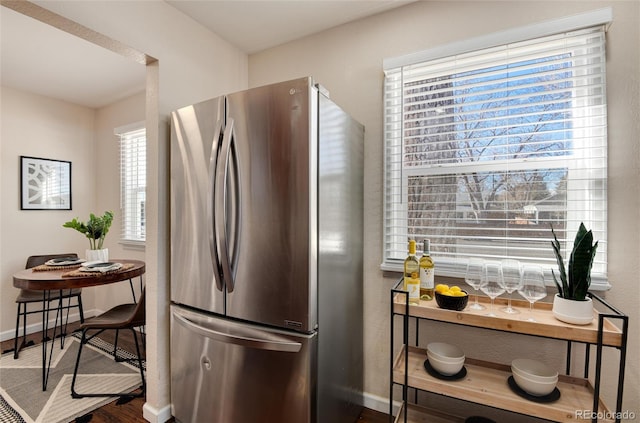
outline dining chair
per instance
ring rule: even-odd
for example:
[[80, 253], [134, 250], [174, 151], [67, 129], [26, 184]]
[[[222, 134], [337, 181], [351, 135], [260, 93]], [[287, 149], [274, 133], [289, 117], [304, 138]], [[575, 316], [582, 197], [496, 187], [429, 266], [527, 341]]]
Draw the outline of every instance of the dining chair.
[[[51, 302], [58, 301], [58, 310], [66, 310], [66, 316], [61, 337], [66, 335], [66, 330], [69, 314], [69, 309], [77, 307], [80, 315], [80, 321], [84, 323], [84, 318], [81, 295], [82, 289], [72, 289], [49, 291], [39, 291], [35, 290], [21, 289], [16, 299], [17, 307], [16, 325], [14, 343], [14, 359], [19, 358], [19, 351], [26, 346], [26, 324], [28, 314], [42, 313], [44, 310], [42, 306], [32, 310], [28, 311], [28, 304], [41, 305], [46, 303], [47, 312], [52, 311]], [[35, 255], [28, 257], [25, 267], [27, 269], [41, 265], [52, 259], [66, 257], [78, 258], [76, 253], [61, 254]], [[21, 316], [23, 320], [23, 331], [22, 342], [18, 346], [19, 336], [20, 320]], [[71, 302], [72, 298], [76, 298], [76, 304], [72, 306]], [[69, 301], [65, 307], [62, 302], [65, 298]], [[43, 304], [44, 295], [48, 295], [46, 300]]]
[[[89, 319], [81, 325], [82, 334], [71, 385], [71, 394], [73, 398], [114, 396], [125, 397], [137, 397], [144, 396], [146, 392], [146, 386], [140, 346], [137, 335], [136, 329], [145, 325], [145, 288], [143, 288], [137, 303], [130, 303], [117, 305], [100, 315]], [[83, 347], [87, 343], [94, 337], [107, 330], [114, 330], [118, 331], [128, 329], [132, 332], [135, 344], [137, 356], [136, 360], [139, 368], [142, 383], [140, 392], [135, 394], [129, 392], [109, 393], [78, 393], [75, 388]], [[90, 337], [86, 334], [91, 330], [97, 330]], [[125, 361], [115, 356], [113, 360], [120, 361]]]

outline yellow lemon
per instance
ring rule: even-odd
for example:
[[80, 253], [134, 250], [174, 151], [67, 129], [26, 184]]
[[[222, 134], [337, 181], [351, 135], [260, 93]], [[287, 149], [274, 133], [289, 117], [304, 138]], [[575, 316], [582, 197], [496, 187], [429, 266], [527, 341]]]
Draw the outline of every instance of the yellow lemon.
[[437, 284], [435, 288], [435, 291], [441, 293], [442, 293], [449, 290], [449, 286], [445, 284]]
[[456, 294], [454, 292], [450, 290], [445, 290], [447, 291], [441, 292], [442, 295], [453, 296]]
[[452, 291], [452, 294], [451, 295], [456, 296], [463, 297], [461, 296], [465, 296], [468, 295], [464, 292], [460, 291]]
[[461, 288], [458, 286], [452, 286], [450, 289], [450, 291], [455, 292], [461, 292]]

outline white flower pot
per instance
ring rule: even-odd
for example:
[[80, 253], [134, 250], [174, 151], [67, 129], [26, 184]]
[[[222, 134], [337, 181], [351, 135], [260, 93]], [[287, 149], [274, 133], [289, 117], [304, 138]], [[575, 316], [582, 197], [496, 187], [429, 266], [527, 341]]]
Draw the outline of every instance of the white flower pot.
[[109, 253], [108, 248], [103, 248], [105, 249], [95, 250], [87, 249], [85, 252], [85, 257], [87, 261], [91, 261], [108, 262], [109, 260]]
[[593, 303], [591, 298], [587, 297], [587, 299], [583, 301], [571, 300], [563, 298], [556, 294], [554, 297], [552, 311], [555, 318], [566, 323], [581, 325], [591, 324], [593, 318]]

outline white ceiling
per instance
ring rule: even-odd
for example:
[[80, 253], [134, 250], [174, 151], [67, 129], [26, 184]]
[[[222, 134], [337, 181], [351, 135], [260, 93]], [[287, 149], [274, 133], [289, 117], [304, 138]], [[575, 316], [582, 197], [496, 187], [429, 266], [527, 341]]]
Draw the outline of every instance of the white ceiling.
[[50, 97], [93, 108], [98, 108], [112, 103], [144, 90], [145, 84], [145, 66], [111, 51], [103, 48], [5, 7], [0, 7], [0, 40], [1, 48], [0, 73], [2, 85]]
[[309, 35], [410, 3], [417, 0], [256, 0], [252, 1], [248, 0], [164, 0], [170, 4], [245, 52], [251, 54]]
[[[0, 7], [1, 68], [0, 73], [2, 85], [59, 99], [93, 108], [99, 108], [144, 90], [145, 69], [143, 65], [7, 8]], [[257, 1], [235, 0], [165, 0], [171, 5], [191, 17], [235, 46], [249, 54], [269, 48], [355, 20], [410, 3], [416, 0], [289, 0], [285, 1], [265, 0]]]

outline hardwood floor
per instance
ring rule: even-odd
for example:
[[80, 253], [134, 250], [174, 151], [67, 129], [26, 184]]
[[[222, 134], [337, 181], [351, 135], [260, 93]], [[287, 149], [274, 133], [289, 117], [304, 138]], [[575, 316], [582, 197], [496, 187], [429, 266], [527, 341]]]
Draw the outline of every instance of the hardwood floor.
[[358, 420], [358, 423], [389, 423], [389, 414], [381, 413], [377, 411], [365, 408], [364, 408]]
[[[142, 416], [142, 408], [145, 402], [144, 398], [136, 398], [128, 402], [119, 405], [117, 399], [110, 403], [92, 412], [92, 416], [90, 420], [83, 420], [83, 422], [100, 423], [119, 423], [123, 422], [132, 423], [144, 423], [148, 422]], [[356, 423], [388, 423], [388, 414], [381, 413], [376, 411], [364, 408]], [[131, 352], [135, 352], [135, 348], [132, 335], [128, 331], [124, 331], [119, 334], [118, 345], [121, 348]], [[3, 353], [13, 348], [14, 340], [12, 339], [0, 343], [0, 349]], [[114, 343], [114, 331], [106, 331], [99, 337], [108, 342]], [[39, 343], [42, 338], [41, 333], [27, 335], [27, 342]], [[75, 330], [79, 327], [78, 323], [70, 324], [67, 332], [69, 333]], [[174, 422], [173, 418], [168, 422]]]

